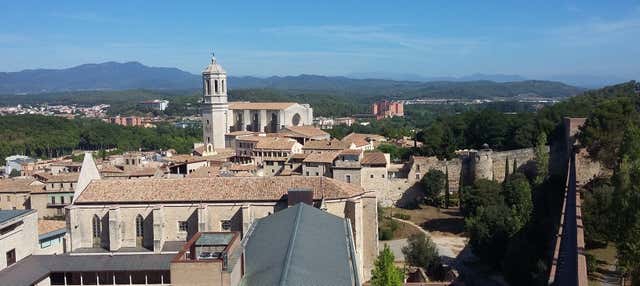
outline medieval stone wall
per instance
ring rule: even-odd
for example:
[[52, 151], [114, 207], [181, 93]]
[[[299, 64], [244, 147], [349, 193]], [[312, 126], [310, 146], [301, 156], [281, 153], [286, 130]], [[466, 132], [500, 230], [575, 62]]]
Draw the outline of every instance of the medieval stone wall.
[[421, 201], [422, 197], [422, 187], [419, 180], [430, 170], [439, 170], [448, 174], [449, 186], [449, 192], [458, 192], [461, 178], [465, 185], [470, 184], [476, 179], [480, 178], [499, 181], [503, 181], [508, 168], [509, 174], [513, 173], [514, 163], [518, 171], [526, 172], [535, 172], [535, 155], [534, 148], [526, 148], [513, 150], [497, 152], [491, 150], [469, 151], [461, 154], [459, 158], [448, 160], [439, 160], [435, 157], [413, 157], [407, 164], [406, 177], [389, 179], [385, 190], [379, 191], [378, 196], [382, 206], [398, 205], [405, 206]]

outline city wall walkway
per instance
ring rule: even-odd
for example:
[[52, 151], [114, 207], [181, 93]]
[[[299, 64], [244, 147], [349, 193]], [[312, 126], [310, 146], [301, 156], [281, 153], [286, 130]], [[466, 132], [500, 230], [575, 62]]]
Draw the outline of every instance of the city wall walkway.
[[576, 175], [575, 154], [572, 154], [568, 164], [567, 173], [567, 178], [560, 222], [557, 234], [548, 285], [587, 286], [588, 282], [584, 242], [584, 228], [582, 223], [580, 194], [576, 190]]

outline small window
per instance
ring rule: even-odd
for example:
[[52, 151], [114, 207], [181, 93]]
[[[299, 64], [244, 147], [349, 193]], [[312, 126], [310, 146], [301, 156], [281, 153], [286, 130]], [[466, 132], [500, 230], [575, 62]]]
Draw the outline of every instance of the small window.
[[51, 204], [54, 205], [55, 205], [56, 202], [55, 197], [51, 197]]
[[416, 171], [420, 171], [420, 165], [417, 165], [416, 167]]
[[188, 230], [188, 223], [185, 221], [178, 221], [178, 231], [181, 232], [187, 232]]
[[351, 183], [351, 175], [345, 175], [345, 180], [347, 183]]
[[227, 231], [231, 230], [231, 220], [222, 220], [221, 223], [221, 229], [225, 231]]
[[216, 79], [214, 82], [215, 92], [216, 94], [219, 93], [218, 81]]
[[316, 172], [315, 175], [318, 176], [319, 176], [319, 172]]
[[416, 180], [419, 180], [420, 179], [420, 175], [421, 174], [417, 173], [415, 175]]
[[310, 174], [308, 170], [306, 173], [306, 176], [309, 176]]
[[61, 196], [60, 199], [61, 204], [64, 204], [65, 202], [64, 196]]
[[382, 173], [381, 178], [385, 178], [385, 174], [383, 174]]
[[7, 266], [9, 266], [15, 263], [16, 261], [16, 254], [15, 249], [9, 250], [11, 251], [6, 252], [6, 256]]
[[371, 173], [370, 178], [374, 178], [374, 175], [372, 174]]

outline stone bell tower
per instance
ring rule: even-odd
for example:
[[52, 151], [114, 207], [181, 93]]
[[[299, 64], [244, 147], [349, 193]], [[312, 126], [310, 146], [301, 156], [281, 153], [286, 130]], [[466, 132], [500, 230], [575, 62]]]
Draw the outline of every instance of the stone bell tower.
[[228, 112], [226, 71], [217, 63], [215, 56], [212, 55], [211, 62], [206, 69], [202, 72], [203, 84], [203, 99], [201, 107], [202, 114], [203, 138], [205, 149], [204, 155], [212, 155], [216, 154], [216, 149], [221, 149], [225, 148], [225, 134], [228, 133], [229, 127], [227, 116]]

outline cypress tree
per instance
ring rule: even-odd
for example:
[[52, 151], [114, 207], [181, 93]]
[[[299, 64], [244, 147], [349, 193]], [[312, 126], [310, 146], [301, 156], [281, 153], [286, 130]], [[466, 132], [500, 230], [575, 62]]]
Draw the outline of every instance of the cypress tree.
[[510, 158], [506, 157], [505, 162], [505, 170], [504, 179], [502, 180], [506, 181], [510, 173], [509, 172], [509, 159]]
[[449, 166], [445, 165], [446, 170], [445, 171], [445, 199], [444, 197], [445, 208], [449, 209], [448, 208], [450, 203], [449, 184], [449, 178], [448, 167]]

